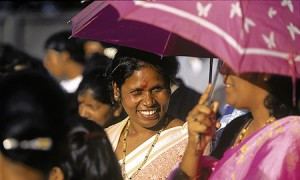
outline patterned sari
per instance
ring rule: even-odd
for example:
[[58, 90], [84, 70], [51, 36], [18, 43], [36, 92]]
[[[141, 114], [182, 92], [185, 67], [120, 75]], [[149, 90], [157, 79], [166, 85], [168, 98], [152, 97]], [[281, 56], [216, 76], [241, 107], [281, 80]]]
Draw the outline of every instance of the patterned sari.
[[[142, 168], [134, 179], [166, 179], [166, 178], [177, 163], [180, 162], [185, 150], [187, 144], [188, 132], [187, 127], [187, 123], [183, 124], [185, 125], [172, 128], [162, 131], [156, 144], [152, 150], [146, 163]], [[143, 161], [145, 156], [150, 148], [155, 137], [155, 135], [149, 139], [138, 147], [133, 151], [126, 156], [126, 165], [125, 169], [128, 177], [132, 177], [132, 174], [136, 172]], [[107, 128], [106, 132], [112, 144], [113, 150], [116, 150], [117, 145], [122, 131], [127, 123], [128, 117], [122, 121], [118, 123]], [[122, 165], [122, 159], [118, 162]]]
[[285, 179], [299, 179], [300, 171], [300, 116], [290, 116], [274, 122], [263, 128], [254, 134], [252, 135], [236, 146], [226, 151], [223, 157], [216, 166], [214, 171], [210, 177], [210, 179], [231, 179], [235, 180], [248, 179], [262, 180]]
[[[299, 179], [300, 171], [300, 116], [289, 116], [276, 121], [266, 126], [247, 138], [239, 144], [227, 150], [222, 158], [218, 161], [210, 156], [203, 156], [200, 161], [202, 168], [201, 173], [205, 175], [200, 179], [220, 180], [224, 179], [229, 180], [243, 180], [247, 179], [254, 180], [294, 180]], [[179, 167], [177, 163], [167, 179], [172, 180], [176, 179], [176, 175]]]

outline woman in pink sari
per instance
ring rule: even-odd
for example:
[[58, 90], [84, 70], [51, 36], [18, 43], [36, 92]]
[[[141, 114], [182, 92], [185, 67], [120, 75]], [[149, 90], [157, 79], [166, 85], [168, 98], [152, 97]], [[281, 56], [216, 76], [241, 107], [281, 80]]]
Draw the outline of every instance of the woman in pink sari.
[[[300, 111], [293, 102], [299, 102], [299, 79], [296, 88], [296, 96], [292, 96], [293, 88], [290, 78], [276, 75], [252, 73], [235, 74], [228, 66], [222, 65], [221, 72], [224, 76], [224, 80], [227, 103], [239, 109], [248, 109], [250, 113], [233, 120], [224, 130], [219, 143], [212, 153], [210, 157], [203, 156], [203, 151], [214, 135], [217, 123], [214, 117], [218, 104], [216, 101], [210, 107], [205, 105], [211, 86], [209, 86], [201, 98], [198, 105], [191, 111], [187, 119], [189, 126], [189, 141], [182, 161], [176, 169], [170, 174], [169, 179], [297, 179], [300, 171]], [[296, 101], [293, 101], [293, 97], [297, 97]]]

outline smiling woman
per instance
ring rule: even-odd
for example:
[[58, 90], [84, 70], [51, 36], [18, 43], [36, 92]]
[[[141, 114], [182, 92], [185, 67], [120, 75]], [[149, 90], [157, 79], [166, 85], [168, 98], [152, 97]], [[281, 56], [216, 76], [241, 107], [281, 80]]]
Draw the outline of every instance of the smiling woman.
[[124, 179], [165, 179], [176, 163], [180, 161], [187, 143], [187, 125], [177, 119], [166, 114], [168, 107], [171, 93], [170, 84], [175, 77], [178, 70], [178, 65], [176, 61], [165, 61], [166, 57], [162, 58], [153, 54], [123, 47], [119, 49], [115, 57], [107, 69], [106, 75], [110, 81], [111, 97], [113, 103], [121, 103], [128, 116], [121, 122], [107, 128], [106, 131], [112, 143], [115, 152], [121, 165]]

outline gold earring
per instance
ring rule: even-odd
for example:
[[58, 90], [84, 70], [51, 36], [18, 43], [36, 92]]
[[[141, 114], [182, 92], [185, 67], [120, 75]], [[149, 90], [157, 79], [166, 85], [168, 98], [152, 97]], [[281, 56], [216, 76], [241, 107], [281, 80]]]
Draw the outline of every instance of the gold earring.
[[119, 117], [121, 114], [122, 110], [122, 106], [119, 102], [115, 104], [113, 108], [113, 116], [115, 117]]
[[115, 101], [119, 101], [119, 95], [115, 94], [114, 97]]

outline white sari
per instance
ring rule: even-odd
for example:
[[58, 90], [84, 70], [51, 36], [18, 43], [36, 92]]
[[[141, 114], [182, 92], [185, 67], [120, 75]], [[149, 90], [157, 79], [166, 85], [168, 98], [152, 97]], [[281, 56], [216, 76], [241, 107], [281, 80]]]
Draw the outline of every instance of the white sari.
[[[134, 178], [135, 179], [166, 179], [166, 178], [177, 163], [181, 161], [183, 155], [187, 144], [188, 136], [188, 127], [186, 122], [183, 126], [179, 126], [175, 127], [162, 131], [157, 142], [151, 152], [149, 156], [147, 161], [142, 168]], [[154, 135], [126, 156], [126, 168], [125, 166], [127, 176], [130, 177], [136, 172], [143, 161], [154, 140], [155, 136]], [[106, 132], [111, 142], [114, 151], [116, 150], [122, 130], [123, 130], [127, 122], [128, 118], [127, 118], [122, 121], [118, 123], [107, 128]], [[120, 160], [119, 163], [122, 164], [123, 160]]]

